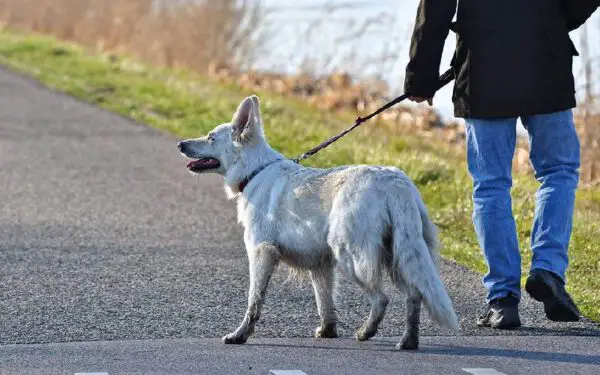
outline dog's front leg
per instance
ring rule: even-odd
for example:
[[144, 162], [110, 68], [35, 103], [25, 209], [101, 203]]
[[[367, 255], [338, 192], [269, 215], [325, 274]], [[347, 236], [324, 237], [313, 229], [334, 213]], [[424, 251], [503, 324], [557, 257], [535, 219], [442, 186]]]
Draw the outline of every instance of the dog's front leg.
[[335, 306], [333, 299], [334, 277], [332, 266], [328, 265], [318, 270], [311, 271], [311, 275], [312, 283], [315, 294], [318, 311], [321, 321], [321, 325], [315, 330], [315, 337], [320, 338], [338, 338], [337, 327], [337, 316]]
[[237, 330], [223, 337], [224, 344], [244, 344], [253, 332], [255, 325], [259, 318], [269, 280], [280, 258], [280, 252], [278, 248], [270, 244], [262, 244], [253, 249], [248, 249], [250, 283], [249, 290], [247, 311], [243, 320]]

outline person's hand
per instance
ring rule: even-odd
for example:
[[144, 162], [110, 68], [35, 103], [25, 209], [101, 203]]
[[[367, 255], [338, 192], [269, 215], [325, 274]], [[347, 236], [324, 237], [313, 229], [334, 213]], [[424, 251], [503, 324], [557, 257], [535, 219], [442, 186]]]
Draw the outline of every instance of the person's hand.
[[431, 106], [432, 106], [433, 98], [428, 98], [417, 96], [411, 96], [410, 95], [409, 100], [413, 101], [417, 103], [421, 103], [425, 101]]

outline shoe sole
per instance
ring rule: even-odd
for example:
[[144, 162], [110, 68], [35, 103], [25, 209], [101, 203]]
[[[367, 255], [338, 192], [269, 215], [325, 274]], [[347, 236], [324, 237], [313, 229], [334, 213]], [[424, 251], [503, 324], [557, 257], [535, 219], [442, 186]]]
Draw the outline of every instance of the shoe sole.
[[489, 323], [483, 323], [477, 322], [477, 326], [483, 328], [490, 328], [504, 330], [509, 330], [516, 329], [521, 327], [521, 323], [519, 322], [514, 324], [506, 325], [498, 324], [500, 325], [493, 325]]
[[551, 291], [552, 288], [543, 281], [538, 275], [531, 277], [526, 284], [526, 290], [531, 297], [544, 304], [544, 310], [547, 317], [549, 319], [556, 322], [572, 322], [579, 321], [579, 314], [573, 310], [573, 308], [565, 304], [559, 299], [554, 296]]
[[521, 327], [521, 323], [519, 321], [518, 323], [507, 325], [499, 324], [501, 325], [490, 325], [491, 328], [496, 329], [507, 330], [511, 330], [516, 329]]

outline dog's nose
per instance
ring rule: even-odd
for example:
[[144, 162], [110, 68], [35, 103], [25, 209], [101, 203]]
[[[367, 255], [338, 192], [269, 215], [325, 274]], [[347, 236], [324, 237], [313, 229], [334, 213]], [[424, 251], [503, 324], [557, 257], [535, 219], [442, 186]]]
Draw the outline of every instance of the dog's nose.
[[185, 142], [181, 141], [183, 142], [179, 142], [178, 145], [178, 147], [181, 152], [183, 152], [185, 147]]

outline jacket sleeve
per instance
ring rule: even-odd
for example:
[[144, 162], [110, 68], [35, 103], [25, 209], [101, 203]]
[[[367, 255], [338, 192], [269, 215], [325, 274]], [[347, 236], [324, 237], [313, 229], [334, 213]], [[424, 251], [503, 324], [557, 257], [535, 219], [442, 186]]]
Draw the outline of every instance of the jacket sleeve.
[[406, 70], [404, 86], [405, 92], [412, 96], [433, 97], [439, 86], [439, 69], [445, 41], [448, 36], [457, 5], [457, 0], [420, 0], [410, 46], [410, 58]]
[[561, 0], [563, 9], [567, 23], [568, 31], [573, 31], [581, 26], [587, 21], [600, 5], [600, 0]]

